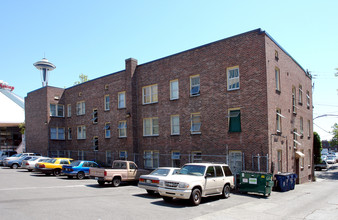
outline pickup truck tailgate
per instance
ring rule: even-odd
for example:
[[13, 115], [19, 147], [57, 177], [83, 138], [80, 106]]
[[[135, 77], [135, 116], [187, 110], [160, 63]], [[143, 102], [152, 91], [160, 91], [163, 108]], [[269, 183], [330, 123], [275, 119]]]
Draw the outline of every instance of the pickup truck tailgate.
[[90, 176], [95, 177], [104, 177], [105, 175], [105, 169], [103, 168], [90, 168]]

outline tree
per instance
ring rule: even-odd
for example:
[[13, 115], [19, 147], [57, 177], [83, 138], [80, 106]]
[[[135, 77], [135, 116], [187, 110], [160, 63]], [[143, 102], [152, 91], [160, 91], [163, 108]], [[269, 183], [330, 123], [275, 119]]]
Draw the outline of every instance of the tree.
[[80, 81], [78, 81], [74, 82], [74, 85], [77, 85], [85, 82], [88, 81], [88, 76], [83, 74], [80, 74], [79, 77]]
[[330, 146], [333, 147], [337, 146], [338, 144], [338, 124], [336, 123], [332, 126], [333, 130], [332, 131], [333, 137], [330, 142]]
[[321, 156], [322, 146], [319, 134], [316, 132], [314, 132], [313, 146], [314, 162], [315, 164], [319, 164], [321, 161]]
[[24, 122], [19, 124], [20, 133], [23, 134], [25, 133], [25, 123]]

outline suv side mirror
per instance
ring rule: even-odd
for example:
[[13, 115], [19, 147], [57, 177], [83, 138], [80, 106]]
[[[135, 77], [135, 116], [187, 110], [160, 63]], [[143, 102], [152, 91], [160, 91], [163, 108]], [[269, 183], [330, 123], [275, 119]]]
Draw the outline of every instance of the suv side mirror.
[[210, 174], [212, 173], [206, 173], [205, 179], [206, 178], [213, 176]]

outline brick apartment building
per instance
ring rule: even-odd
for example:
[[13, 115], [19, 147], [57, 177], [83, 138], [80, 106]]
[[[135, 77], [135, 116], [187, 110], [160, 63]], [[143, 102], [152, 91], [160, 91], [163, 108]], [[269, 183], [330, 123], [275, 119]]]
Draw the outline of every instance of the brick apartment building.
[[265, 32], [260, 29], [254, 30], [140, 65], [132, 58], [125, 60], [125, 70], [111, 74], [65, 89], [47, 86], [31, 92], [27, 96], [25, 101], [26, 117], [26, 142], [27, 150], [55, 156], [68, 156], [78, 159], [95, 159], [106, 164], [118, 158], [135, 160], [140, 167], [153, 168], [160, 166], [180, 166], [186, 162], [207, 161], [228, 162], [234, 172], [242, 170], [257, 170], [273, 172], [294, 172], [298, 174], [298, 183], [309, 181], [312, 177], [312, 91], [311, 76], [280, 46]]

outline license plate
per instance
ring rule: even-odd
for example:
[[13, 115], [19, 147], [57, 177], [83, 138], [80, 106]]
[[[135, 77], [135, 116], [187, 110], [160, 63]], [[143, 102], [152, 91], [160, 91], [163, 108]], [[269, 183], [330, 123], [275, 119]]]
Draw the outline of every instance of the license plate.
[[146, 180], [146, 183], [152, 183], [152, 181], [150, 180]]
[[95, 177], [95, 180], [99, 180], [99, 178], [97, 177]]

